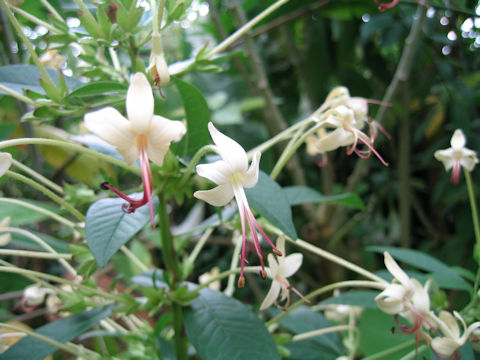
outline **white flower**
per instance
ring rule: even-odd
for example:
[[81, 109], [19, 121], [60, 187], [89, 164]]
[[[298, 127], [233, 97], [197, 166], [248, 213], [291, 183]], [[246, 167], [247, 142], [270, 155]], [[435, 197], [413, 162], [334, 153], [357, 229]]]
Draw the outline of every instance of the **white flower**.
[[[0, 246], [6, 246], [11, 240], [11, 235], [8, 233], [0, 232]], [[10, 217], [7, 217], [0, 221], [0, 229], [9, 227], [10, 223]]]
[[[216, 266], [209, 271], [199, 276], [199, 283], [202, 284], [206, 283], [215, 278], [220, 274], [220, 268]], [[221, 284], [220, 280], [217, 280], [209, 284], [210, 288], [216, 291], [220, 291]]]
[[116, 148], [130, 165], [140, 157], [143, 183], [144, 187], [144, 197], [138, 200], [130, 198], [107, 183], [102, 184], [103, 188], [112, 190], [130, 204], [122, 209], [128, 213], [134, 212], [139, 207], [149, 203], [152, 226], [154, 226], [154, 220], [152, 196], [152, 176], [149, 163], [149, 159], [158, 165], [162, 165], [164, 157], [167, 152], [172, 141], [179, 141], [186, 131], [185, 127], [180, 121], [173, 121], [160, 116], [154, 115], [154, 99], [151, 86], [143, 73], [136, 73], [131, 79], [126, 98], [126, 109], [128, 120], [112, 107], [107, 107], [85, 115], [85, 126], [94, 133], [116, 147]]
[[[268, 254], [268, 261], [267, 276], [273, 280], [270, 289], [260, 307], [261, 311], [271, 306], [276, 301], [279, 296], [281, 301], [289, 298], [289, 291], [291, 288], [287, 278], [297, 272], [301, 265], [303, 260], [303, 255], [300, 253], [294, 253], [287, 256], [275, 257], [271, 254]], [[285, 241], [284, 237], [280, 237], [277, 242], [277, 249], [283, 254], [285, 254]]]
[[0, 177], [4, 175], [11, 165], [12, 161], [12, 157], [10, 153], [6, 153], [2, 152], [1, 154], [0, 152]]
[[[444, 336], [434, 338], [431, 343], [432, 348], [436, 354], [443, 356], [443, 357], [448, 358], [454, 354], [460, 346], [464, 345], [468, 339], [470, 335], [475, 329], [480, 328], [480, 322], [473, 323], [467, 328], [465, 321], [458, 312], [454, 311], [455, 318], [451, 313], [445, 311], [441, 311], [439, 317], [435, 319]], [[455, 317], [460, 321], [463, 327], [463, 335], [460, 335], [460, 329], [457, 321]]]
[[170, 80], [170, 76], [168, 71], [168, 67], [165, 58], [162, 47], [161, 39], [159, 34], [152, 34], [152, 50], [150, 58], [150, 62], [147, 70], [153, 78], [156, 85], [162, 87], [168, 84]]
[[473, 170], [478, 161], [476, 152], [465, 147], [466, 139], [464, 134], [461, 129], [456, 129], [450, 141], [451, 147], [447, 149], [437, 150], [434, 154], [435, 158], [443, 163], [446, 171], [448, 171], [453, 168], [451, 176], [451, 182], [455, 184], [459, 183], [460, 174], [462, 166], [470, 172]]
[[35, 284], [31, 285], [24, 289], [23, 296], [24, 304], [29, 307], [34, 307], [39, 305], [42, 304], [47, 294], [52, 294], [53, 290], [46, 288], [38, 286], [40, 285]]
[[65, 56], [58, 54], [58, 50], [52, 49], [48, 49], [40, 58], [40, 62], [46, 67], [56, 70], [60, 70], [67, 59]]
[[195, 191], [194, 196], [214, 206], [223, 206], [228, 203], [235, 197], [241, 218], [242, 232], [241, 272], [238, 282], [238, 287], [243, 287], [245, 282], [244, 275], [244, 265], [246, 261], [246, 221], [252, 235], [256, 251], [261, 263], [262, 269], [260, 273], [262, 278], [266, 278], [266, 274], [259, 241], [258, 238], [257, 230], [261, 233], [263, 237], [272, 247], [277, 254], [282, 255], [266, 235], [255, 218], [249, 206], [244, 190], [244, 188], [251, 188], [255, 186], [258, 180], [259, 170], [259, 162], [261, 155], [260, 151], [255, 153], [250, 167], [248, 165], [248, 158], [244, 149], [236, 142], [218, 131], [211, 122], [208, 125], [210, 134], [215, 144], [216, 151], [223, 159], [210, 164], [197, 165], [196, 170], [199, 175], [206, 178], [219, 185], [211, 190], [203, 191]]

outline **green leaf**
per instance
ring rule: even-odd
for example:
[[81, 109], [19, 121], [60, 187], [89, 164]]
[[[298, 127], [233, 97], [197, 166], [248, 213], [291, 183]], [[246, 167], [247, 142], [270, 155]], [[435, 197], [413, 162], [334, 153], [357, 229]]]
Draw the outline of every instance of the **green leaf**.
[[127, 89], [127, 85], [119, 83], [108, 81], [97, 81], [99, 82], [90, 83], [78, 88], [70, 93], [65, 99], [70, 99], [74, 97], [89, 96], [96, 96], [115, 91], [122, 91]]
[[273, 359], [280, 359], [273, 338], [261, 320], [253, 313], [251, 309], [242, 303], [221, 293], [206, 288], [199, 291], [199, 297], [191, 302], [191, 307], [184, 312], [184, 323], [188, 337], [203, 360], [220, 360], [227, 359], [231, 360], [256, 359], [268, 360]]
[[[323, 335], [314, 337], [304, 340], [292, 342], [286, 346], [292, 353], [292, 358], [304, 360], [329, 359], [335, 359], [344, 353], [340, 338], [335, 332]], [[330, 322], [320, 313], [309, 308], [303, 306], [294, 310], [281, 320], [280, 324], [293, 333], [297, 334], [330, 327]]]
[[343, 305], [358, 306], [366, 308], [372, 308], [376, 309], [378, 308], [374, 299], [379, 293], [378, 291], [354, 291], [356, 290], [342, 293], [337, 296], [331, 297], [319, 303], [321, 306], [334, 304]]
[[177, 149], [181, 149], [177, 154], [184, 156], [196, 154], [195, 153], [202, 147], [209, 144], [210, 138], [207, 126], [210, 120], [210, 111], [207, 102], [201, 93], [197, 88], [190, 84], [174, 77], [174, 81], [177, 87], [183, 102], [185, 108], [185, 112], [187, 120], [187, 131], [181, 142], [176, 147]]
[[[17, 226], [36, 223], [50, 218], [48, 216], [31, 209], [25, 207], [20, 205], [2, 202], [0, 206], [0, 219], [10, 216], [12, 226]], [[59, 212], [58, 206], [56, 206], [50, 203], [32, 200], [21, 199], [23, 202], [43, 208], [51, 211], [55, 213]]]
[[356, 194], [352, 193], [348, 193], [331, 196], [325, 196], [319, 192], [313, 189], [307, 187], [301, 186], [290, 186], [283, 189], [288, 201], [292, 206], [297, 205], [308, 203], [320, 203], [333, 202], [341, 204], [351, 208], [364, 210], [365, 208], [364, 203], [360, 197]]
[[244, 189], [250, 206], [262, 216], [275, 226], [281, 230], [288, 236], [293, 239], [297, 239], [297, 234], [292, 219], [292, 214], [290, 205], [281, 187], [264, 172], [260, 171], [258, 183], [254, 188], [248, 189]]
[[[110, 198], [108, 199], [102, 199], [94, 203], [89, 209], [86, 215], [86, 240], [89, 248], [100, 267], [104, 267], [115, 252], [149, 222], [150, 217], [148, 204], [140, 208], [133, 213], [129, 214], [122, 211], [122, 206], [126, 202], [120, 198], [114, 199]], [[129, 195], [134, 198], [138, 198], [143, 195], [141, 193]]]
[[[22, 94], [24, 89], [29, 89], [39, 93], [45, 93], [38, 80], [43, 77], [37, 67], [33, 65], [8, 65], [0, 67], [0, 84], [10, 89]], [[70, 77], [65, 76], [65, 80], [70, 90], [73, 90], [83, 85], [83, 84], [80, 80]], [[47, 69], [47, 72], [56, 85], [59, 72], [51, 69]]]
[[[38, 328], [35, 332], [61, 343], [65, 343], [80, 335], [96, 324], [101, 320], [111, 315], [113, 306], [109, 305], [90, 310], [61, 319]], [[1, 355], [1, 360], [15, 360], [19, 359], [42, 360], [58, 349], [54, 346], [32, 337], [27, 336], [11, 347]]]

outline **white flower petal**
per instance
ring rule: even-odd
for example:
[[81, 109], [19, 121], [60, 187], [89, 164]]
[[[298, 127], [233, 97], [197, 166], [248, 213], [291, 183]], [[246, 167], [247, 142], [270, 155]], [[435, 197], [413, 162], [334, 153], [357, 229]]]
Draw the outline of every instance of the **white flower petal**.
[[438, 354], [446, 358], [450, 358], [459, 346], [455, 341], [449, 338], [445, 337], [437, 337], [432, 340], [431, 345], [433, 350]]
[[266, 268], [267, 274], [268, 276], [273, 279], [278, 275], [279, 269], [279, 264], [275, 258], [270, 252], [267, 256], [267, 260], [269, 265], [267, 269]]
[[233, 175], [230, 171], [230, 167], [224, 160], [220, 160], [213, 163], [207, 164], [201, 164], [196, 166], [196, 171], [198, 175], [208, 179], [213, 182], [219, 185], [224, 184], [230, 183], [232, 175]]
[[135, 138], [135, 134], [131, 131], [130, 122], [126, 119], [115, 109], [111, 107], [107, 107], [91, 113], [87, 113], [84, 118], [86, 128], [90, 131], [116, 147], [128, 148], [129, 147], [134, 146]]
[[230, 165], [232, 173], [238, 172], [245, 173], [248, 167], [248, 158], [246, 153], [244, 149], [237, 142], [218, 131], [211, 122], [208, 125], [209, 131], [213, 140], [217, 147], [218, 152], [222, 158], [224, 160]]
[[399, 313], [405, 310], [403, 300], [406, 294], [405, 288], [403, 286], [396, 284], [389, 284], [380, 294], [375, 297], [375, 300], [378, 306], [383, 312], [394, 315]]
[[444, 166], [446, 171], [450, 170], [454, 165], [455, 164], [454, 153], [455, 151], [451, 148], [447, 148], [449, 149], [437, 150], [434, 154], [434, 156], [437, 160], [442, 162]]
[[406, 291], [408, 291], [413, 290], [413, 286], [408, 276], [399, 266], [391, 256], [388, 252], [384, 252], [384, 262], [387, 269], [406, 289]]
[[439, 315], [440, 320], [444, 323], [440, 323], [440, 325], [445, 336], [447, 336], [453, 339], [459, 339], [460, 337], [460, 329], [456, 319], [455, 318], [452, 314], [446, 311], [441, 311]]
[[461, 150], [462, 152], [462, 156], [460, 162], [461, 166], [462, 166], [471, 172], [479, 161], [478, 159], [475, 151], [465, 148]]
[[210, 190], [204, 191], [196, 191], [194, 194], [195, 197], [208, 203], [214, 206], [223, 206], [233, 199], [234, 194], [231, 184], [224, 184], [216, 187]]
[[411, 279], [411, 281], [414, 286], [414, 292], [411, 298], [411, 301], [416, 308], [423, 314], [427, 314], [430, 310], [430, 299], [428, 294], [428, 290], [423, 287], [416, 279]]
[[[287, 256], [282, 260], [284, 260], [281, 264], [279, 274], [280, 277], [287, 278], [291, 276], [298, 271], [298, 270], [301, 266], [303, 261], [303, 255], [300, 253], [294, 253]], [[279, 257], [280, 260], [283, 257]], [[283, 254], [285, 254], [284, 251]]]
[[11, 220], [10, 216], [5, 217], [1, 222], [0, 220], [0, 228], [2, 228], [9, 227], [10, 225]]
[[281, 285], [277, 282], [272, 280], [272, 284], [269, 291], [266, 296], [260, 307], [260, 310], [264, 310], [272, 305], [276, 300], [277, 299], [281, 289]]
[[338, 128], [318, 140], [316, 146], [319, 152], [326, 152], [334, 150], [340, 147], [352, 145], [354, 141], [354, 136], [352, 132], [348, 131], [343, 128]]
[[0, 233], [0, 247], [1, 247], [5, 246], [9, 244], [11, 240], [11, 234], [7, 233]]
[[0, 177], [4, 175], [11, 165], [12, 161], [12, 157], [10, 153], [6, 153], [2, 152], [1, 154], [0, 152]]
[[140, 73], [137, 73], [132, 76], [129, 88], [128, 89], [126, 99], [126, 106], [127, 114], [132, 126], [132, 130], [137, 134], [149, 134], [154, 108], [154, 100], [152, 90], [150, 84], [144, 74]]
[[257, 183], [258, 182], [259, 170], [259, 164], [261, 156], [261, 152], [257, 152], [252, 156], [252, 161], [250, 167], [246, 173], [245, 174], [242, 184], [244, 188], [250, 188], [254, 187]]
[[451, 139], [450, 143], [452, 148], [456, 150], [458, 150], [464, 147], [466, 143], [466, 139], [462, 130], [460, 129], [456, 129]]
[[186, 131], [185, 127], [182, 122], [170, 120], [160, 116], [153, 116], [150, 129], [147, 135], [147, 146], [146, 151], [149, 158], [156, 164], [160, 166], [162, 165], [164, 157], [168, 150], [172, 141], [179, 141], [185, 133]]

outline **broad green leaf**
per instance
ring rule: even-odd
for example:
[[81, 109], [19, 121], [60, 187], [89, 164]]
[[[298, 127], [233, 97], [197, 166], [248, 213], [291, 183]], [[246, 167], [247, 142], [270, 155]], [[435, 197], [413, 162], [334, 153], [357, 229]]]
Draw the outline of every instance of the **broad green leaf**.
[[331, 196], [325, 196], [319, 192], [313, 189], [307, 187], [301, 186], [290, 186], [283, 189], [286, 196], [291, 206], [298, 205], [309, 203], [320, 203], [333, 202], [341, 204], [351, 208], [364, 210], [365, 206], [361, 198], [356, 194], [352, 193], [348, 193]]
[[173, 79], [178, 89], [184, 105], [187, 122], [187, 131], [181, 142], [174, 147], [181, 150], [176, 153], [183, 156], [192, 155], [203, 146], [209, 144], [210, 138], [207, 126], [210, 120], [210, 111], [207, 103], [200, 91], [192, 85], [176, 78]]
[[259, 359], [265, 360], [280, 359], [273, 339], [263, 323], [251, 309], [237, 300], [215, 291], [206, 288], [199, 291], [199, 297], [193, 300], [190, 307], [184, 312], [184, 320], [187, 336], [197, 351], [198, 355], [204, 360], [236, 360]]
[[74, 97], [91, 96], [101, 95], [109, 92], [118, 91], [126, 91], [128, 85], [109, 81], [99, 81], [97, 82], [90, 83], [76, 89], [69, 94], [65, 99], [70, 99]]
[[[304, 340], [292, 342], [286, 346], [292, 353], [292, 358], [300, 360], [335, 359], [344, 353], [340, 337], [335, 332], [323, 335], [314, 337]], [[320, 313], [309, 308], [303, 306], [294, 310], [281, 320], [280, 324], [294, 334], [298, 334], [330, 327], [330, 322]]]
[[254, 188], [249, 189], [245, 189], [246, 196], [251, 207], [275, 226], [284, 232], [288, 236], [293, 239], [297, 239], [297, 234], [292, 219], [292, 214], [290, 205], [281, 187], [264, 172], [260, 171], [258, 183]]
[[386, 251], [395, 259], [406, 263], [414, 267], [425, 271], [432, 272], [452, 272], [449, 266], [440, 261], [435, 258], [420, 251], [416, 250], [401, 248], [392, 247], [386, 246], [369, 246], [366, 251], [371, 251], [375, 252], [382, 253]]
[[[107, 199], [102, 199], [94, 203], [89, 209], [86, 216], [86, 240], [89, 248], [100, 267], [104, 267], [115, 252], [149, 222], [150, 218], [148, 204], [140, 208], [133, 213], [129, 214], [122, 211], [122, 204], [126, 204], [124, 200], [117, 198], [109, 198]], [[129, 195], [134, 198], [140, 198], [143, 194], [138, 193]]]
[[[23, 206], [15, 204], [1, 202], [0, 209], [0, 220], [10, 215], [11, 221], [11, 226], [17, 226], [36, 223], [50, 218], [48, 216]], [[58, 213], [58, 207], [51, 203], [33, 200], [21, 199], [23, 202], [43, 208], [49, 210], [53, 212]]]
[[[0, 84], [6, 87], [22, 94], [24, 89], [29, 89], [39, 93], [45, 93], [38, 80], [43, 77], [37, 67], [33, 65], [8, 65], [0, 67]], [[79, 80], [71, 77], [65, 77], [65, 80], [70, 90], [74, 90], [84, 84]], [[57, 84], [58, 72], [51, 69], [46, 70], [54, 83]]]
[[321, 306], [334, 304], [343, 305], [358, 306], [366, 308], [378, 308], [374, 300], [374, 299], [379, 293], [379, 291], [357, 291], [353, 290], [339, 294], [338, 296], [334, 296], [327, 299], [319, 303]]
[[[61, 319], [38, 328], [35, 332], [61, 343], [65, 343], [80, 335], [96, 324], [101, 320], [111, 315], [113, 306], [109, 305], [90, 310]], [[42, 360], [47, 356], [56, 351], [56, 347], [35, 338], [27, 336], [14, 345], [1, 355], [1, 360], [16, 360], [21, 359], [38, 360]]]

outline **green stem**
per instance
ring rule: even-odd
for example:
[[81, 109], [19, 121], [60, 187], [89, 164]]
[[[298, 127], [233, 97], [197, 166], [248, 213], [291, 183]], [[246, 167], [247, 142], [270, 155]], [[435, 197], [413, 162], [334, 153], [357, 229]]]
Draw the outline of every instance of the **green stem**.
[[21, 138], [19, 139], [6, 140], [0, 142], [0, 149], [9, 147], [13, 146], [33, 144], [51, 146], [56, 146], [75, 151], [82, 153], [113, 164], [126, 169], [135, 173], [141, 176], [141, 170], [133, 166], [128, 165], [123, 161], [87, 148], [80, 145], [58, 140], [39, 138]]
[[94, 27], [96, 32], [103, 38], [107, 38], [106, 37], [101, 27], [85, 5], [82, 0], [74, 0], [74, 1], [80, 9], [82, 13], [81, 15], [84, 15], [87, 21]]
[[[233, 270], [237, 268], [240, 258], [240, 254], [242, 246], [242, 236], [239, 232], [235, 231], [233, 238], [233, 242], [235, 245], [232, 257], [230, 266], [230, 270]], [[228, 276], [227, 286], [223, 292], [228, 296], [232, 296], [235, 290], [235, 273]]]
[[15, 172], [7, 170], [6, 175], [17, 180], [21, 181], [43, 193], [45, 195], [49, 197], [67, 210], [79, 220], [83, 222], [85, 220], [85, 216], [72, 206], [63, 199], [42, 185], [36, 182], [29, 178]]
[[123, 253], [143, 272], [145, 272], [149, 270], [140, 260], [139, 258], [124, 245], [120, 248]]
[[[30, 251], [23, 250], [7, 249], [0, 249], [0, 255], [11, 256], [19, 256], [35, 258], [44, 259], [52, 259], [56, 260], [65, 259], [71, 259], [73, 254], [62, 254], [46, 252]], [[4, 229], [0, 229], [0, 232], [5, 232]]]
[[34, 104], [35, 106], [35, 102], [29, 98], [11, 89], [0, 84], [0, 91], [2, 91], [11, 96], [21, 101], [33, 106]]
[[21, 15], [27, 19], [40, 26], [42, 26], [49, 30], [51, 32], [55, 34], [60, 34], [62, 31], [58, 29], [52, 25], [43, 21], [35, 16], [19, 8], [14, 6], [10, 6], [11, 9], [15, 12]]
[[5, 198], [0, 197], [0, 203], [8, 203], [24, 207], [37, 212], [45, 215], [73, 229], [74, 229], [78, 226], [69, 220], [57, 214], [38, 206], [29, 203], [24, 201], [15, 199]]
[[216, 47], [206, 54], [205, 59], [209, 59], [213, 56], [225, 50], [234, 42], [241, 37], [247, 32], [254, 26], [277, 9], [288, 2], [288, 0], [279, 0], [266, 9], [244, 25], [239, 29], [219, 44]]
[[213, 226], [212, 228], [208, 228], [198, 241], [191, 253], [188, 259], [189, 263], [193, 265], [196, 259], [200, 252], [212, 233], [214, 229]]
[[[314, 291], [305, 296], [306, 300], [310, 300], [324, 293], [329, 292], [336, 289], [350, 287], [364, 287], [373, 288], [381, 290], [385, 288], [384, 284], [378, 282], [366, 281], [355, 280], [353, 281], [346, 281], [330, 284]], [[277, 323], [295, 309], [304, 304], [305, 300], [304, 299], [300, 299], [291, 305], [284, 311], [266, 323], [266, 326], [269, 327], [274, 324]]]
[[339, 325], [337, 326], [329, 327], [298, 334], [294, 336], [293, 335], [292, 342], [304, 340], [309, 338], [326, 334], [334, 332], [337, 332], [351, 330], [356, 329], [356, 327], [355, 326], [347, 325]]
[[414, 346], [415, 346], [416, 340], [411, 340], [398, 345], [387, 349], [377, 353], [366, 357], [362, 359], [365, 360], [377, 360], [381, 359], [392, 358], [392, 355], [396, 354]]
[[473, 223], [475, 236], [477, 246], [480, 250], [480, 229], [478, 213], [475, 198], [474, 188], [472, 183], [471, 176], [469, 171], [465, 169], [464, 172], [466, 180], [469, 197], [470, 204], [471, 208], [472, 216]]
[[50, 3], [46, 0], [40, 0], [43, 5], [49, 10], [52, 15], [60, 21], [64, 23], [65, 23], [65, 20], [63, 18]]
[[201, 148], [196, 152], [188, 166], [185, 170], [184, 174], [180, 180], [179, 187], [183, 186], [186, 182], [193, 171], [197, 163], [198, 163], [202, 156], [209, 152], [216, 152], [216, 146], [212, 145], [206, 145]]
[[27, 49], [33, 61], [38, 68], [43, 78], [48, 84], [52, 92], [54, 93], [57, 100], [61, 99], [61, 96], [57, 87], [52, 80], [46, 70], [44, 66], [41, 62], [32, 45], [29, 40], [23, 32], [20, 24], [13, 14], [5, 0], [0, 0], [0, 5], [3, 9], [16, 31], [18, 36], [19, 36]]
[[29, 167], [24, 165], [20, 162], [14, 159], [12, 159], [12, 164], [20, 169], [40, 182], [49, 187], [53, 190], [60, 194], [64, 194], [63, 188], [60, 186], [51, 181], [42, 175], [35, 171]]

